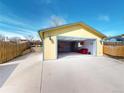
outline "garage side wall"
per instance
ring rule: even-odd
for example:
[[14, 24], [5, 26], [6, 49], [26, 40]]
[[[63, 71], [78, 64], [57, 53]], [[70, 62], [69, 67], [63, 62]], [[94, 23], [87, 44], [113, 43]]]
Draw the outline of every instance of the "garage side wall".
[[103, 54], [103, 44], [100, 43], [100, 40], [102, 39], [98, 38], [97, 39], [97, 56], [102, 56]]
[[48, 37], [44, 38], [44, 60], [48, 60], [57, 59], [57, 40], [56, 36], [52, 36], [51, 38]]

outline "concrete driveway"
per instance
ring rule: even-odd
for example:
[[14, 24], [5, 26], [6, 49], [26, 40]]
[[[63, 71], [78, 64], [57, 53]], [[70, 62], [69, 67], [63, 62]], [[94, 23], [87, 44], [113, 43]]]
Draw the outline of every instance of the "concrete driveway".
[[11, 61], [9, 63], [1, 64], [0, 65], [0, 93], [41, 93], [41, 80], [42, 64], [42, 53], [34, 52], [29, 54], [28, 54]]
[[63, 55], [57, 60], [55, 60], [43, 62], [43, 66], [42, 63], [42, 53], [32, 53], [30, 54], [29, 54], [12, 61], [13, 62], [1, 65], [0, 66], [0, 93], [124, 93], [124, 63], [107, 57], [83, 56], [85, 55], [69, 54]]
[[101, 57], [89, 56], [73, 55], [69, 55], [64, 57], [62, 56], [60, 59], [56, 60], [48, 61], [44, 62], [42, 82], [42, 88], [41, 86], [42, 93], [124, 93], [124, 63], [107, 57]]

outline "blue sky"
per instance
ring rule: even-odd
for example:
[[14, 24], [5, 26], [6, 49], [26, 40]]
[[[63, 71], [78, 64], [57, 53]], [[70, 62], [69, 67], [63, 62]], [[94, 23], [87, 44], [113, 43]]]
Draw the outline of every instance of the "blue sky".
[[51, 20], [53, 19], [51, 18], [59, 18], [62, 20], [61, 24], [65, 24], [77, 22], [81, 22], [81, 21], [91, 26], [101, 32], [109, 36], [124, 34], [124, 0], [0, 0], [0, 34], [2, 34], [12, 36], [17, 36], [24, 37], [27, 35], [33, 35], [35, 38], [39, 38], [38, 37], [37, 31], [40, 29], [50, 27], [52, 26]]

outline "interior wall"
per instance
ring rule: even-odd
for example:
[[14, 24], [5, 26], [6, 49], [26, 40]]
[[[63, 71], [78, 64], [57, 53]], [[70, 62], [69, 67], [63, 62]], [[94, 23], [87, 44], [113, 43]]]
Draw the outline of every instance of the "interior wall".
[[88, 50], [91, 54], [92, 55], [96, 55], [96, 45], [95, 40], [85, 40], [83, 45], [81, 45], [79, 41], [78, 46], [79, 49], [85, 48], [89, 49]]
[[71, 50], [71, 42], [63, 41], [58, 41], [58, 50], [59, 54], [61, 52], [70, 52]]
[[60, 41], [59, 39], [58, 44], [58, 53], [63, 52], [77, 52], [77, 47], [78, 49], [77, 42], [73, 41]]
[[95, 39], [93, 42], [93, 55], [97, 55], [97, 41]]

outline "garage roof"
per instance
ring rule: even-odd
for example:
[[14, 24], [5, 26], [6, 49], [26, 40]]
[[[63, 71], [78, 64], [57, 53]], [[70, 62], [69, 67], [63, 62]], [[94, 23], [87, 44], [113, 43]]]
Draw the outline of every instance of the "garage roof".
[[62, 28], [74, 26], [79, 25], [83, 27], [84, 28], [90, 29], [88, 30], [92, 32], [92, 33], [97, 35], [101, 37], [102, 38], [106, 38], [108, 36], [105, 35], [93, 28], [88, 25], [85, 24], [81, 22], [77, 22], [77, 23], [68, 24], [55, 27], [48, 28], [39, 30], [39, 34], [43, 32], [55, 30], [62, 29]]

